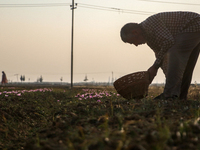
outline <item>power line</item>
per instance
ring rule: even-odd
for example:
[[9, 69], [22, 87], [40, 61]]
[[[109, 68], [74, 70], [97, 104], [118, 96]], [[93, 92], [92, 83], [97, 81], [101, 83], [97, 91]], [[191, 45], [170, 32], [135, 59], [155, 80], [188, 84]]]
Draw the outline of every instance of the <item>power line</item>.
[[154, 2], [158, 3], [162, 3], [175, 4], [188, 5], [200, 5], [200, 4], [188, 3], [172, 2], [164, 1], [150, 0], [138, 0], [141, 1]]
[[38, 4], [0, 4], [0, 7], [51, 7], [64, 6], [68, 6], [71, 4], [69, 3], [42, 3]]
[[[124, 13], [136, 14], [147, 15], [154, 13], [154, 12], [141, 11], [125, 9], [110, 7], [101, 6], [86, 4], [82, 3], [78, 3], [79, 7], [93, 9], [106, 11], [110, 11]], [[13, 7], [53, 7], [64, 6], [68, 6], [71, 4], [69, 3], [42, 3], [40, 4], [0, 4], [0, 8]]]
[[[84, 6], [79, 6], [79, 7], [93, 9], [100, 10], [111, 11], [115, 12], [124, 13], [137, 14], [143, 15], [147, 15], [151, 14], [149, 12], [149, 14], [145, 13], [133, 12], [129, 12], [124, 10], [120, 10], [116, 11], [118, 10], [114, 11], [116, 10], [103, 9], [99, 8], [95, 8]], [[153, 12], [151, 13], [152, 14], [155, 12]]]
[[78, 3], [79, 5], [80, 7], [80, 5], [92, 7], [96, 8], [100, 8], [109, 9], [117, 11], [121, 10], [130, 11], [136, 12], [149, 13], [153, 13], [151, 12], [143, 11], [131, 10], [118, 8], [110, 7], [101, 6], [93, 5], [88, 4]]
[[141, 11], [133, 10], [124, 9], [111, 7], [100, 6], [87, 4], [79, 3], [78, 4], [79, 8], [80, 7], [94, 9], [101, 10], [110, 11], [119, 12], [126, 13], [137, 14], [148, 15], [154, 13], [154, 12]]
[[[52, 76], [60, 76], [70, 73], [68, 72], [59, 72], [55, 73], [51, 72], [49, 73], [45, 72], [41, 72], [35, 73], [37, 72], [31, 73], [32, 72], [27, 73], [28, 72], [24, 73], [19, 73], [18, 75], [20, 74], [24, 74], [28, 76], [32, 75], [36, 76], [42, 74], [40, 75], [44, 75], [47, 76], [45, 75]], [[105, 74], [109, 74], [113, 71], [107, 72], [102, 72], [104, 71], [100, 72], [89, 72], [87, 71], [85, 72], [80, 73], [82, 72], [74, 72], [74, 75], [85, 75], [86, 73], [87, 72], [87, 75], [94, 75]], [[18, 73], [12, 72], [7, 71], [6, 74], [10, 76], [8, 77], [12, 77], [16, 76], [17, 74]], [[116, 72], [114, 71], [115, 74], [124, 74], [127, 72]]]
[[[149, 15], [155, 13], [155, 12], [140, 11], [134, 10], [125, 9], [119, 8], [109, 7], [93, 5], [90, 4], [78, 3], [79, 7], [91, 9], [101, 10], [106, 11], [110, 11], [122, 13], [138, 14], [143, 15]], [[71, 4], [69, 3], [42, 3], [38, 4], [0, 4], [0, 8], [7, 7], [53, 7], [68, 6]], [[164, 3], [173, 4], [190, 5], [200, 5], [200, 4], [188, 3], [172, 2], [163, 1], [151, 0], [137, 0], [140, 1], [145, 1], [149, 2]]]

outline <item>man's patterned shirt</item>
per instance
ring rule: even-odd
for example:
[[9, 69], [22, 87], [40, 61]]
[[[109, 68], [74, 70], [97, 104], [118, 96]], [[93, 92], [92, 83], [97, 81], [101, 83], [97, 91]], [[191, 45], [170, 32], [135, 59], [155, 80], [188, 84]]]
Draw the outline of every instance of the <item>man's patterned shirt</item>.
[[159, 13], [149, 17], [144, 21], [140, 23], [141, 26], [144, 32], [144, 35], [147, 41], [147, 45], [155, 52], [156, 58], [155, 65], [160, 66], [162, 65], [163, 57], [164, 59], [165, 54], [171, 46], [175, 43], [174, 38], [177, 34], [181, 33], [192, 32], [200, 32], [200, 15], [196, 13], [190, 12], [185, 12], [179, 11], [181, 12], [167, 12]]

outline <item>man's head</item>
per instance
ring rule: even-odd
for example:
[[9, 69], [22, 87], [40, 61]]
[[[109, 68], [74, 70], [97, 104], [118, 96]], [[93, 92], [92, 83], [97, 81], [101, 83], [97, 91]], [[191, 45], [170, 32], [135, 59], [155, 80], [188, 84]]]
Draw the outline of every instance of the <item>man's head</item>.
[[120, 35], [123, 42], [133, 44], [136, 46], [140, 45], [141, 44], [145, 44], [146, 42], [145, 38], [144, 38], [142, 30], [139, 24], [135, 23], [128, 23], [124, 25], [121, 30]]

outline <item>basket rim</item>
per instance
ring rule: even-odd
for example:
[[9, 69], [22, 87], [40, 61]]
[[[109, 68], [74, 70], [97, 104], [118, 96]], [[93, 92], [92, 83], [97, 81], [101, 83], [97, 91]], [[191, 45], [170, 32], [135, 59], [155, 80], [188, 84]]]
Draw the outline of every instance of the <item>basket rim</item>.
[[[140, 97], [144, 97], [143, 96], [148, 94], [148, 88], [151, 83], [150, 84], [149, 76], [149, 72], [147, 71], [140, 71], [132, 73], [123, 76], [115, 81], [113, 84], [115, 88], [118, 93], [119, 94], [123, 97], [127, 99]], [[132, 74], [139, 74], [139, 76], [131, 77]], [[142, 77], [140, 80], [140, 73]], [[133, 82], [129, 82], [132, 80], [133, 80]], [[130, 78], [127, 77], [129, 77], [130, 75]]]
[[131, 83], [126, 83], [125, 80], [124, 81], [123, 84], [121, 83], [123, 80], [124, 79], [125, 79], [132, 75], [135, 74], [143, 73], [144, 74], [144, 78], [140, 80], [138, 80], [132, 83], [143, 82], [145, 81], [147, 84], [150, 84], [149, 76], [149, 72], [147, 71], [138, 71], [140, 72], [136, 72], [125, 75], [117, 79], [113, 84], [115, 88], [116, 88], [121, 85], [123, 85], [127, 84], [127, 86]]

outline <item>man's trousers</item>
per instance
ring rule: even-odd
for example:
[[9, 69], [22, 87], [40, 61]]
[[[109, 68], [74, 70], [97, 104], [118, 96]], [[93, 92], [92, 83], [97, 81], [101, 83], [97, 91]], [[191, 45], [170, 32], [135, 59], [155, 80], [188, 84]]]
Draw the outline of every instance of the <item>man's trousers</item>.
[[167, 53], [168, 63], [166, 77], [166, 82], [165, 87], [163, 92], [165, 97], [170, 97], [177, 96], [181, 99], [187, 99], [188, 90], [191, 83], [193, 71], [195, 67], [199, 55], [200, 49], [200, 32], [196, 32], [198, 33], [184, 33], [178, 34], [175, 38], [175, 44], [169, 49]]

